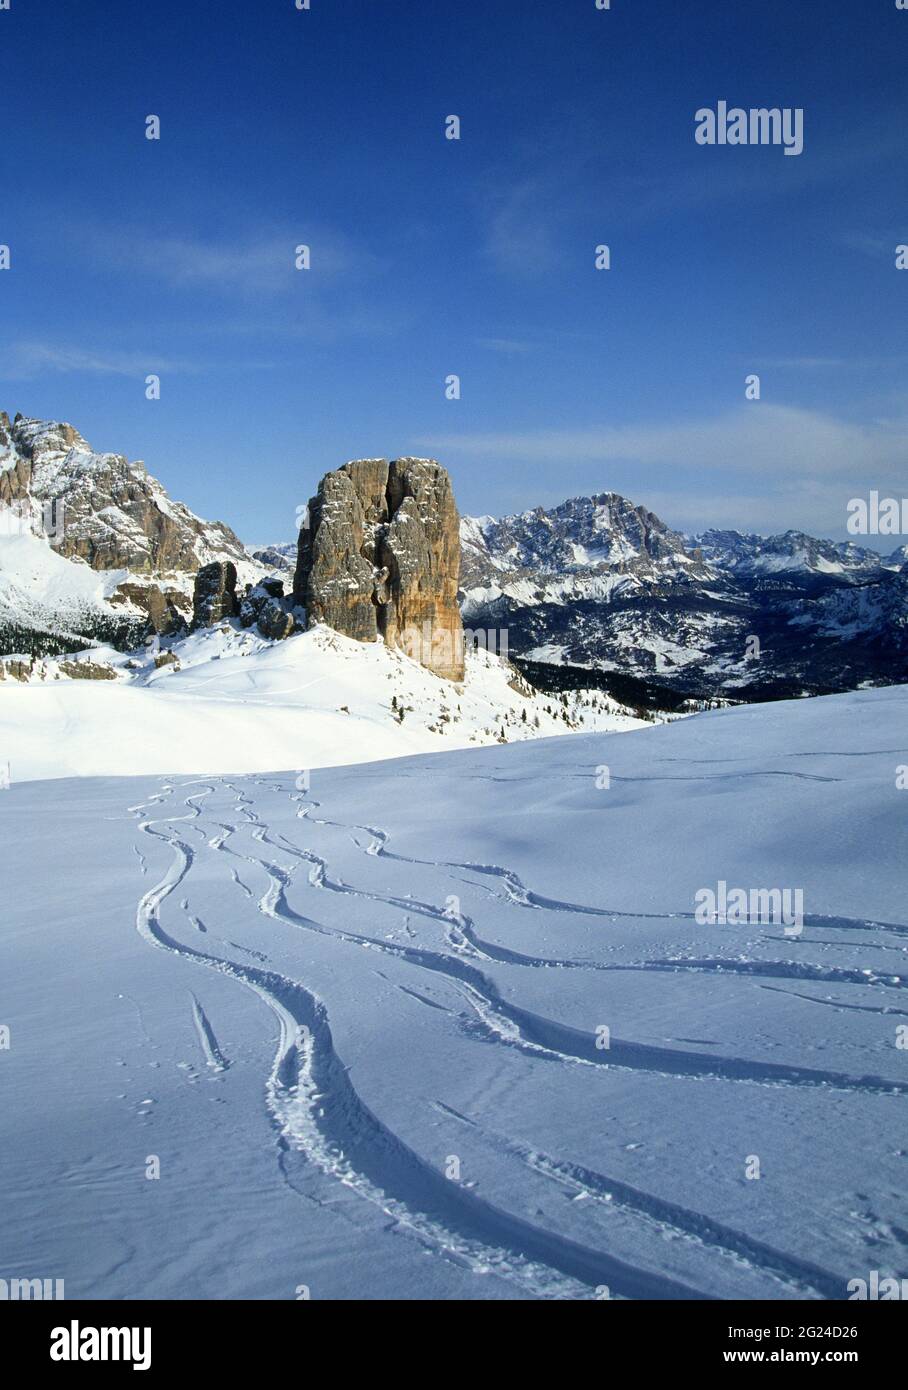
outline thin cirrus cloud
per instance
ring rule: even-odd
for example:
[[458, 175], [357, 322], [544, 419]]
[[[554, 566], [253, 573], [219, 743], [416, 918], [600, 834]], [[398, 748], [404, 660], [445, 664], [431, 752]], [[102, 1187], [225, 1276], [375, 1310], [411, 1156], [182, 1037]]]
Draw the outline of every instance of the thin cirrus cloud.
[[848, 249], [859, 252], [878, 261], [895, 259], [897, 247], [908, 239], [898, 228], [892, 228], [888, 236], [883, 236], [878, 233], [858, 232], [846, 232], [839, 239], [841, 244]]
[[488, 337], [490, 338], [480, 338], [476, 340], [478, 346], [486, 350], [507, 356], [524, 355], [533, 351], [533, 345], [529, 342], [523, 340], [504, 338]]
[[[903, 496], [908, 458], [908, 416], [862, 424], [799, 408], [754, 403], [716, 417], [668, 424], [607, 427], [597, 429], [426, 435], [411, 441], [414, 452], [428, 452], [453, 464], [477, 458], [488, 464], [516, 464], [522, 480], [518, 492], [501, 494], [507, 510], [521, 510], [528, 478], [535, 478], [535, 501], [551, 505], [569, 495], [614, 489], [647, 506], [670, 525], [693, 532], [712, 526], [767, 533], [796, 529], [844, 538], [848, 499], [876, 488], [888, 495]], [[558, 497], [550, 493], [553, 472], [565, 481]]]
[[2, 350], [3, 377], [8, 380], [31, 380], [47, 374], [76, 374], [144, 379], [147, 374], [167, 372], [172, 375], [199, 375], [211, 370], [222, 371], [226, 369], [244, 371], [267, 370], [273, 368], [274, 363], [263, 360], [225, 361], [222, 357], [211, 361], [163, 356], [150, 351], [95, 350], [49, 342], [19, 341]]
[[[860, 489], [847, 487], [843, 482], [817, 484], [816, 480], [800, 479], [787, 480], [777, 479], [763, 490], [729, 495], [716, 491], [669, 490], [644, 488], [636, 499], [676, 529], [693, 534], [712, 528], [727, 529], [760, 534], [777, 534], [791, 529], [844, 539], [848, 499], [855, 493], [862, 496]], [[857, 541], [886, 552], [892, 549], [891, 539], [885, 538], [877, 546], [872, 537]]]
[[233, 293], [240, 290], [255, 294], [284, 292], [296, 271], [296, 247], [309, 246], [313, 284], [344, 274], [354, 275], [374, 271], [379, 264], [374, 252], [358, 248], [342, 236], [319, 227], [301, 227], [276, 230], [265, 236], [224, 238], [160, 235], [122, 230], [97, 229], [85, 240], [89, 253], [107, 268], [113, 263], [120, 271], [140, 272], [177, 288], [192, 288]]
[[533, 462], [615, 463], [719, 470], [738, 474], [863, 477], [874, 474], [884, 479], [903, 475], [908, 452], [908, 420], [865, 424], [851, 423], [817, 411], [755, 403], [717, 417], [670, 424], [617, 426], [587, 429], [431, 435], [415, 439], [415, 445], [465, 457], [483, 457]]
[[532, 276], [551, 270], [552, 265], [562, 256], [556, 236], [553, 216], [549, 208], [548, 186], [544, 177], [526, 180], [497, 189], [486, 197], [484, 255], [495, 269], [506, 273]]
[[12, 380], [29, 380], [46, 373], [79, 373], [93, 375], [136, 377], [160, 371], [188, 373], [202, 370], [201, 366], [193, 362], [161, 357], [150, 353], [114, 351], [98, 351], [38, 342], [17, 342], [4, 352], [3, 377]]

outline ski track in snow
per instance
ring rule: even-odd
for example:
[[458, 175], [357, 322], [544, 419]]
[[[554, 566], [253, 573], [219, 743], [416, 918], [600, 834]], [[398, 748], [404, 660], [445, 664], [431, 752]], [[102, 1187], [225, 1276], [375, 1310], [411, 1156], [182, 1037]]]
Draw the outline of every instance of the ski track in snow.
[[[908, 1085], [886, 1079], [649, 1045], [612, 1037], [604, 1053], [593, 1035], [513, 1003], [481, 967], [565, 970], [671, 972], [688, 971], [900, 989], [906, 982], [895, 976], [787, 960], [654, 959], [628, 965], [527, 955], [482, 938], [472, 917], [432, 902], [348, 883], [332, 872], [324, 856], [269, 827], [236, 779], [204, 778], [181, 784], [180, 791], [198, 787], [177, 805], [173, 782], [131, 810], [144, 834], [170, 847], [172, 860], [160, 881], [142, 896], [136, 914], [137, 931], [154, 947], [236, 980], [259, 996], [279, 1021], [279, 1044], [264, 1090], [267, 1107], [278, 1136], [280, 1172], [295, 1188], [295, 1165], [304, 1161], [326, 1184], [339, 1184], [386, 1213], [394, 1229], [435, 1254], [516, 1284], [524, 1297], [592, 1298], [603, 1285], [622, 1298], [692, 1298], [713, 1296], [681, 1281], [629, 1263], [521, 1217], [443, 1175], [384, 1124], [359, 1096], [334, 1045], [326, 1003], [303, 981], [268, 968], [266, 954], [216, 936], [190, 910], [185, 893], [200, 855], [228, 856], [227, 879], [240, 893], [238, 911], [329, 939], [341, 950], [367, 951], [405, 963], [453, 988], [466, 1005], [460, 1014], [399, 980], [389, 980], [399, 991], [492, 1045], [561, 1066], [597, 1067], [705, 1082], [894, 1095], [908, 1093]], [[780, 1284], [792, 1297], [841, 1298], [842, 1277], [794, 1257], [698, 1213], [491, 1131], [439, 1102], [435, 1106], [542, 1180], [612, 1209]], [[429, 869], [492, 895], [509, 907], [604, 919], [633, 918], [691, 921], [694, 914], [619, 911], [549, 898], [527, 887], [517, 873], [502, 865], [423, 860], [390, 851], [387, 830], [316, 817], [319, 803], [277, 781], [252, 778], [245, 783], [297, 802], [295, 821], [338, 832], [364, 856]], [[369, 935], [304, 914], [287, 900], [303, 869], [307, 889], [377, 904], [399, 911], [409, 941], [415, 940], [410, 914], [439, 924], [442, 950]], [[192, 992], [193, 1020], [208, 1067], [221, 1072], [230, 1067], [202, 1005]], [[805, 924], [844, 931], [907, 934], [908, 926], [846, 917], [805, 917]], [[236, 818], [206, 818], [206, 802], [224, 789], [233, 795]], [[162, 908], [171, 897], [179, 901], [189, 941], [162, 924]], [[757, 984], [811, 1003], [897, 1014], [902, 1010], [847, 1004]], [[201, 948], [199, 933], [258, 962], [241, 961]], [[246, 833], [262, 854], [242, 853], [233, 843]], [[258, 876], [267, 882], [262, 893], [248, 885]], [[136, 849], [144, 874], [148, 858]]]
[[562, 1186], [580, 1199], [590, 1198], [649, 1221], [662, 1233], [670, 1233], [698, 1245], [707, 1253], [727, 1256], [747, 1267], [775, 1277], [799, 1298], [818, 1296], [836, 1299], [840, 1297], [842, 1285], [838, 1277], [808, 1262], [802, 1261], [692, 1210], [649, 1194], [633, 1186], [577, 1164], [556, 1159], [525, 1144], [487, 1129], [441, 1102], [435, 1102], [438, 1109], [481, 1133], [485, 1139], [501, 1150], [516, 1157], [534, 1172]]
[[224, 1071], [229, 1067], [229, 1063], [226, 1059], [222, 1051], [202, 1005], [194, 993], [190, 992], [190, 997], [192, 1002], [193, 1020], [202, 1050], [208, 1066], [216, 1071]]
[[[595, 907], [542, 896], [529, 890], [515, 871], [496, 865], [421, 859], [392, 852], [387, 847], [391, 836], [385, 831], [368, 825], [347, 825], [311, 816], [310, 809], [319, 807], [319, 802], [310, 799], [307, 805], [301, 803], [297, 818], [310, 819], [316, 824], [349, 831], [356, 830], [369, 834], [373, 840], [364, 852], [370, 856], [383, 857], [403, 863], [433, 868], [468, 870], [500, 880], [508, 900], [518, 906], [613, 919], [627, 918], [647, 920], [695, 920], [694, 912], [686, 911], [661, 913], [633, 910]], [[900, 935], [908, 935], [908, 925], [807, 913], [803, 918], [805, 926], [856, 931], [885, 931]], [[296, 801], [303, 803], [305, 798], [295, 796]], [[359, 843], [351, 835], [354, 845]]]
[[606, 1254], [535, 1226], [491, 1204], [443, 1176], [387, 1130], [358, 1097], [334, 1048], [324, 1005], [300, 983], [283, 975], [232, 962], [184, 945], [162, 927], [160, 917], [161, 905], [185, 880], [195, 861], [195, 851], [172, 827], [202, 813], [195, 801], [215, 791], [213, 785], [186, 800], [187, 813], [139, 822], [142, 831], [170, 845], [174, 856], [162, 880], [141, 898], [135, 923], [140, 934], [155, 946], [239, 980], [260, 996], [278, 1016], [281, 1039], [266, 1089], [268, 1107], [279, 1133], [282, 1150], [297, 1149], [326, 1176], [342, 1182], [432, 1249], [477, 1271], [516, 1280], [530, 1297], [589, 1298], [590, 1290], [606, 1285], [625, 1298], [696, 1298], [699, 1291], [657, 1274], [635, 1268]]

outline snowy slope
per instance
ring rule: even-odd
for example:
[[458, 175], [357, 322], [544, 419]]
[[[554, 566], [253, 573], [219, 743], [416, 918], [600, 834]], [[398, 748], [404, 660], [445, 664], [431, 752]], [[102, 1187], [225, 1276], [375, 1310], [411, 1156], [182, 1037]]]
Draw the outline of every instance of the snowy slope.
[[625, 708], [597, 692], [571, 692], [565, 701], [513, 685], [516, 673], [488, 652], [469, 652], [467, 678], [461, 687], [450, 684], [384, 643], [362, 644], [321, 626], [276, 644], [228, 623], [169, 645], [178, 663], [157, 669], [150, 654], [136, 672], [126, 665], [134, 659], [104, 648], [79, 657], [116, 666], [120, 679], [107, 681], [60, 679], [58, 662], [37, 663], [31, 682], [0, 681], [0, 764], [10, 762], [13, 780], [159, 772], [245, 772], [354, 763], [440, 749], [566, 733], [585, 728], [618, 732], [642, 726]]
[[127, 576], [126, 570], [95, 571], [85, 564], [75, 563], [56, 552], [45, 539], [22, 526], [16, 530], [0, 528], [0, 610], [20, 619], [42, 617], [49, 613], [77, 614], [82, 607], [103, 605]]
[[[1, 1012], [12, 1042], [0, 1056], [4, 1125], [0, 1250], [17, 1275], [65, 1278], [67, 1297], [474, 1298], [843, 1298], [849, 1278], [906, 1271], [905, 1051], [896, 1046], [905, 1008], [904, 812], [895, 769], [908, 761], [908, 690], [900, 688], [710, 714], [614, 738], [587, 735], [320, 771], [301, 789], [294, 772], [264, 777], [150, 777], [22, 784], [0, 794], [0, 864], [9, 910], [0, 921]], [[806, 926], [799, 937], [765, 925], [697, 926], [692, 915], [697, 890], [719, 882], [802, 887]]]
[[51, 650], [72, 650], [84, 645], [89, 634], [113, 628], [126, 617], [138, 618], [138, 610], [129, 605], [114, 608], [110, 602], [120, 584], [130, 578], [127, 569], [96, 571], [83, 562], [74, 561], [58, 553], [45, 537], [32, 531], [30, 523], [0, 506], [0, 652], [14, 652], [31, 643], [26, 634], [45, 634]]

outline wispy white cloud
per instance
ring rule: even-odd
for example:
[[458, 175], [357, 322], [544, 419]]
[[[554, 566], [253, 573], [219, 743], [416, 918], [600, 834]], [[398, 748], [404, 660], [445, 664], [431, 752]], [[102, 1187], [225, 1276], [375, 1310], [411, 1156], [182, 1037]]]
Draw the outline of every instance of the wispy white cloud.
[[760, 534], [780, 533], [791, 529], [802, 530], [810, 534], [843, 537], [847, 514], [847, 502], [854, 495], [865, 495], [860, 489], [847, 487], [843, 482], [815, 486], [802, 478], [784, 482], [777, 480], [759, 492], [725, 493], [707, 489], [695, 490], [652, 489], [642, 484], [633, 500], [645, 506], [674, 528], [689, 533], [698, 533], [710, 528], [729, 529]]
[[500, 187], [487, 196], [484, 253], [498, 270], [511, 274], [534, 276], [542, 272], [550, 271], [554, 263], [564, 255], [555, 236], [555, 220], [551, 208], [551, 191], [545, 179], [528, 178], [522, 181]]
[[[348, 238], [330, 229], [310, 224], [217, 238], [186, 235], [158, 235], [146, 229], [123, 227], [88, 228], [83, 240], [89, 254], [105, 264], [148, 275], [174, 287], [246, 292], [258, 295], [285, 291], [297, 275], [305, 276], [310, 290], [342, 274], [364, 274], [379, 265], [373, 250], [355, 246]], [[295, 262], [297, 246], [308, 245], [310, 252], [310, 271], [297, 271]]]
[[150, 373], [197, 375], [210, 370], [223, 371], [253, 371], [274, 368], [274, 362], [249, 360], [227, 360], [221, 355], [215, 360], [176, 357], [158, 354], [149, 350], [92, 349], [45, 341], [17, 341], [2, 348], [0, 355], [3, 364], [0, 377], [10, 380], [31, 380], [45, 374], [82, 374], [144, 379]]
[[786, 475], [856, 476], [875, 471], [888, 475], [903, 472], [908, 455], [908, 419], [887, 424], [857, 424], [815, 411], [756, 402], [718, 417], [669, 424], [612, 426], [591, 429], [430, 435], [415, 439], [416, 446], [467, 456], [544, 462], [631, 463], [643, 466], [675, 466], [763, 476]]
[[[805, 157], [785, 161], [781, 172], [777, 160], [725, 157], [732, 149], [706, 151], [694, 143], [694, 109], [678, 113], [672, 137], [677, 156], [667, 169], [661, 159], [652, 173], [648, 157], [627, 163], [619, 130], [611, 131], [611, 143], [602, 144], [599, 157], [610, 159], [608, 178], [575, 145], [558, 138], [537, 140], [496, 170], [494, 184], [491, 175], [480, 201], [485, 255], [497, 270], [516, 276], [535, 276], [575, 257], [576, 237], [567, 230], [583, 228], [584, 246], [591, 240], [587, 229], [591, 225], [623, 230], [664, 224], [666, 218], [712, 207], [770, 203], [831, 186], [841, 189], [843, 182], [902, 156], [901, 116], [896, 112], [866, 113], [859, 130], [844, 122], [839, 129], [825, 129], [815, 142], [808, 126], [809, 146]], [[876, 258], [895, 254], [895, 245], [908, 239], [908, 234], [843, 233], [841, 243]]]
[[893, 228], [888, 236], [882, 236], [878, 231], [870, 232], [845, 232], [840, 239], [841, 243], [849, 249], [857, 251], [876, 260], [895, 260], [897, 246], [904, 243], [907, 238], [904, 230]]
[[147, 374], [164, 371], [186, 373], [202, 370], [200, 364], [156, 355], [152, 353], [86, 349], [33, 341], [15, 343], [4, 350], [2, 375], [7, 379], [16, 380], [32, 379], [44, 373], [81, 373], [130, 377], [143, 377]]
[[903, 496], [908, 489], [908, 417], [855, 423], [817, 412], [756, 402], [719, 416], [670, 424], [603, 427], [595, 429], [423, 435], [409, 442], [415, 453], [427, 452], [451, 465], [474, 459], [521, 466], [522, 494], [526, 495], [527, 475], [535, 473], [541, 490], [551, 491], [552, 477], [564, 478], [562, 496], [611, 488], [652, 509], [671, 525], [692, 531], [714, 526], [757, 531], [776, 531], [797, 528], [818, 534], [842, 534], [848, 500], [876, 488], [891, 496]]
[[792, 356], [788, 357], [766, 357], [753, 359], [752, 365], [760, 369], [803, 369], [807, 370], [820, 369], [854, 368], [859, 364], [854, 359], [814, 356]]

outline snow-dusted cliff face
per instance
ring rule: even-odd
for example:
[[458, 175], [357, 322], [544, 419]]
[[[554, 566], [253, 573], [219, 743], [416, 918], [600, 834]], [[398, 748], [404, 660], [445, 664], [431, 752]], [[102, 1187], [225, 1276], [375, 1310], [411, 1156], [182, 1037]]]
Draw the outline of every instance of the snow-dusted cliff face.
[[850, 542], [838, 543], [813, 537], [799, 531], [789, 531], [781, 535], [766, 537], [726, 530], [709, 530], [693, 539], [705, 559], [721, 568], [749, 575], [807, 572], [863, 578], [879, 578], [883, 571], [898, 571], [908, 561], [908, 547], [902, 547], [886, 557]]
[[73, 425], [0, 413], [0, 651], [43, 655], [85, 647], [90, 640], [123, 642], [137, 636], [149, 620], [162, 632], [175, 630], [190, 616], [193, 575], [214, 557], [234, 560], [245, 581], [254, 581], [266, 568], [251, 558], [234, 532], [221, 522], [206, 522], [174, 500], [140, 462], [130, 462], [121, 454], [95, 452]]
[[602, 493], [595, 496], [571, 499], [550, 510], [539, 508], [498, 520], [489, 517], [464, 519], [462, 530], [462, 581], [464, 590], [493, 585], [503, 576], [509, 585], [522, 578], [550, 598], [577, 596], [604, 597], [620, 588], [688, 582], [709, 577], [709, 568], [694, 555], [682, 536], [668, 528], [658, 517], [615, 493]]
[[182, 504], [171, 500], [160, 483], [149, 474], [141, 462], [130, 462], [121, 454], [97, 453], [71, 425], [16, 416], [11, 423], [6, 412], [0, 412], [0, 503], [52, 531], [55, 551], [68, 558], [80, 558], [97, 570], [127, 569], [136, 573], [193, 572], [211, 558], [246, 559], [242, 543], [226, 524], [203, 521]]
[[462, 519], [462, 609], [466, 625], [507, 627], [511, 653], [548, 666], [581, 667], [650, 681], [694, 697], [815, 693], [850, 688], [866, 682], [908, 679], [908, 552], [904, 547], [885, 557], [852, 544], [838, 544], [796, 532], [768, 538], [721, 530], [687, 538], [672, 530], [650, 512], [611, 492], [503, 518]]

